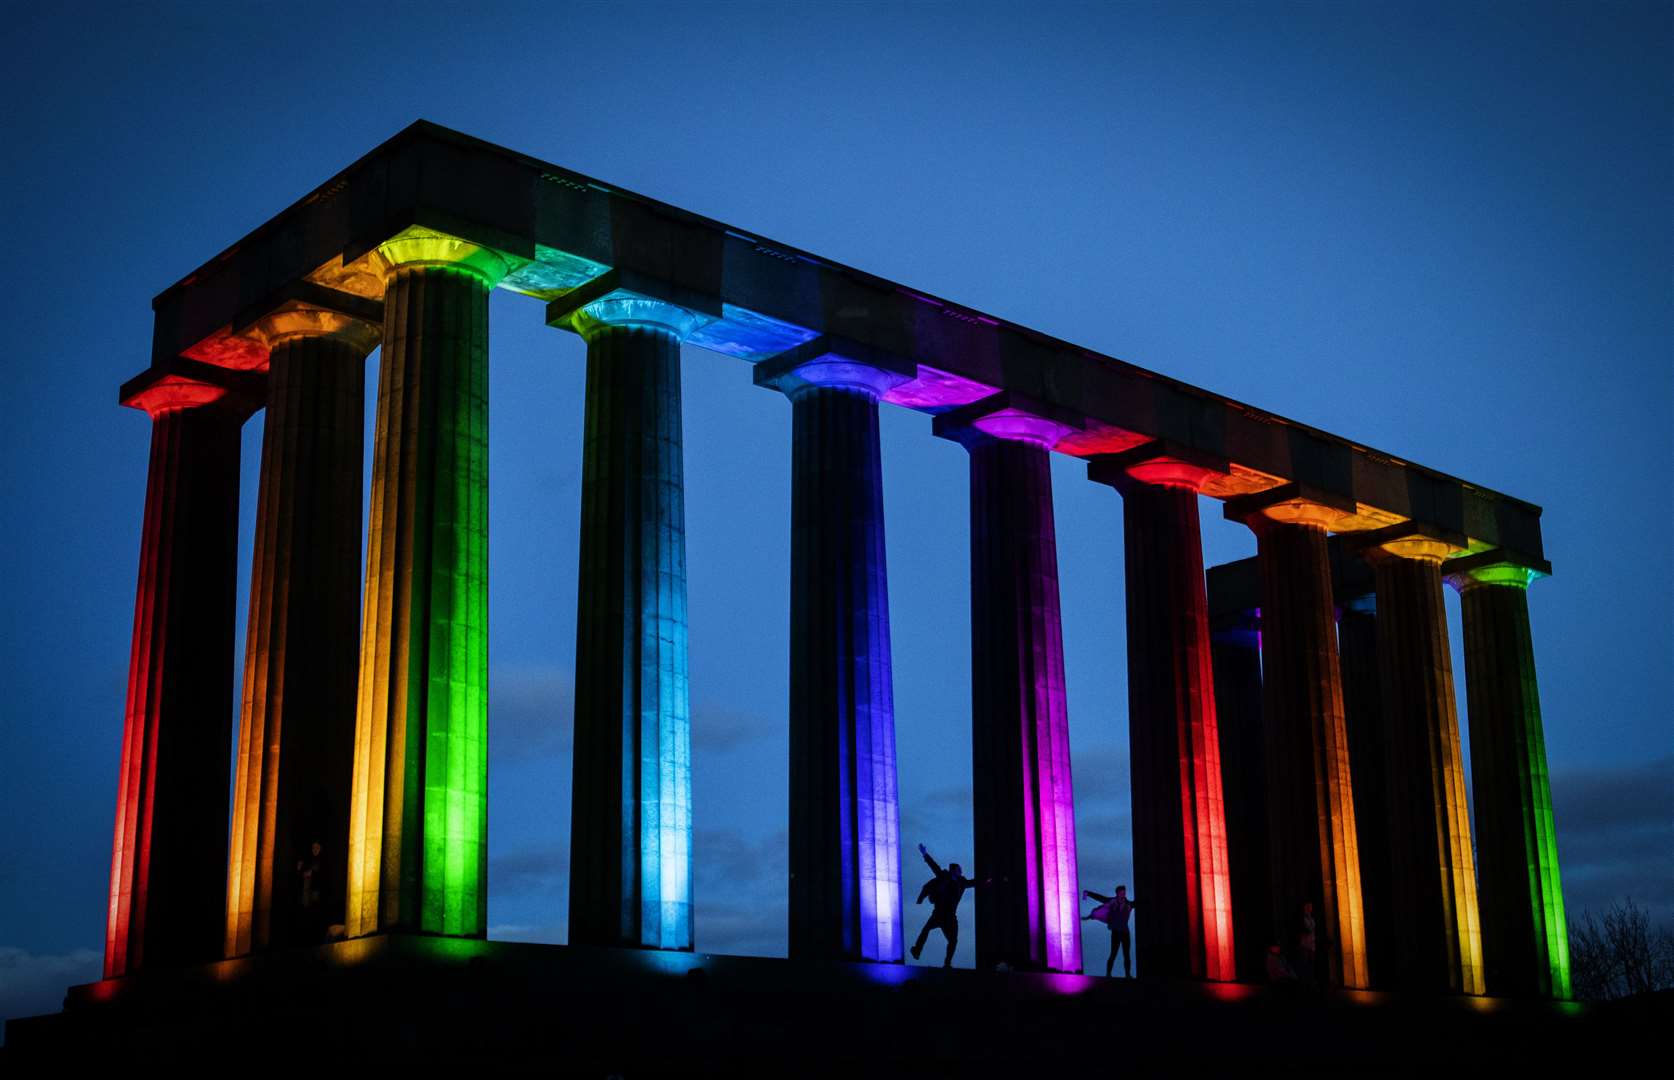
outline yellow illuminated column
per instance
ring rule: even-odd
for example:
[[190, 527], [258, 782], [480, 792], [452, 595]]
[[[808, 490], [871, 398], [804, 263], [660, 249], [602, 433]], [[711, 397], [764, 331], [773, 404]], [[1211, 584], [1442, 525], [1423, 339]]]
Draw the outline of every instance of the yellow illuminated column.
[[1475, 994], [1484, 993], [1482, 935], [1441, 576], [1442, 559], [1463, 549], [1463, 537], [1457, 543], [1398, 527], [1368, 536], [1364, 552], [1375, 569], [1380, 675], [1383, 697], [1385, 783], [1389, 820], [1394, 936], [1398, 945], [1390, 967], [1395, 986]]
[[486, 926], [487, 620], [487, 295], [508, 269], [502, 257], [475, 244], [412, 228], [378, 248], [388, 269], [367, 550], [349, 842], [347, 933], [352, 936], [394, 929], [480, 937]]
[[273, 945], [324, 941], [328, 926], [343, 922], [350, 778], [354, 742], [363, 442], [364, 362], [377, 340], [380, 326], [334, 311], [292, 305], [262, 318], [247, 334], [269, 350], [267, 408], [264, 429], [229, 855], [224, 952], [232, 957]]

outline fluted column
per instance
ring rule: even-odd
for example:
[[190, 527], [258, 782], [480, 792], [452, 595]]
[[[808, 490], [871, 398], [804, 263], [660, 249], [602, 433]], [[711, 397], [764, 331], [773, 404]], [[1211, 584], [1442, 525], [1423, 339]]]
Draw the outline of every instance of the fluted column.
[[1143, 904], [1144, 928], [1137, 957], [1139, 974], [1232, 981], [1236, 976], [1232, 903], [1221, 764], [1197, 494], [1205, 482], [1224, 470], [1201, 463], [1184, 450], [1152, 444], [1095, 461], [1088, 468], [1092, 480], [1113, 484], [1123, 495], [1128, 667], [1129, 726], [1135, 896]]
[[[268, 382], [230, 839], [224, 952], [230, 957], [276, 945], [323, 941], [328, 927], [344, 922], [350, 789], [354, 752], [359, 604], [365, 362], [381, 328], [337, 313], [311, 308], [290, 308], [265, 317], [253, 333], [270, 349]], [[311, 867], [306, 882], [297, 866]]]
[[491, 251], [451, 237], [413, 228], [378, 249], [388, 265], [368, 528], [349, 839], [347, 933], [351, 936], [391, 930], [480, 937], [486, 929], [487, 793], [487, 547], [488, 293], [505, 273], [505, 263]]
[[1014, 969], [1076, 972], [1081, 969], [1080, 905], [1049, 448], [1066, 429], [1055, 422], [1009, 410], [956, 428], [948, 415], [937, 418], [936, 432], [961, 440], [970, 455], [973, 670], [973, 759], [975, 874], [994, 882], [976, 893], [978, 969], [988, 970], [1003, 962]]
[[178, 376], [145, 377], [124, 388], [123, 404], [147, 411], [153, 424], [116, 806], [104, 964], [107, 979], [158, 967], [211, 960], [219, 956], [225, 895], [227, 776], [231, 737], [240, 431], [257, 398], [219, 383]]
[[1243, 611], [1213, 621], [1210, 634], [1217, 719], [1221, 756], [1236, 963], [1241, 981], [1265, 981], [1267, 946], [1275, 942], [1270, 879], [1259, 619], [1254, 611]]
[[756, 381], [787, 393], [793, 406], [791, 576], [789, 953], [793, 958], [859, 960], [894, 963], [902, 961], [899, 825], [878, 404], [879, 395], [907, 377], [824, 352], [817, 347], [756, 367]]
[[582, 491], [570, 868], [569, 941], [575, 943], [685, 950], [693, 948], [690, 755], [685, 545], [679, 344], [702, 320], [679, 306], [625, 293], [600, 299], [550, 320], [578, 332], [588, 343]]
[[1461, 594], [1486, 984], [1489, 994], [1567, 998], [1572, 995], [1567, 928], [1527, 602], [1527, 585], [1550, 570], [1544, 563], [1492, 552], [1446, 566], [1449, 581]]
[[1389, 976], [1396, 986], [1476, 994], [1483, 993], [1481, 929], [1476, 898], [1475, 873], [1440, 573], [1441, 560], [1456, 549], [1442, 541], [1414, 536], [1373, 544], [1365, 549], [1376, 576], [1380, 678], [1384, 698], [1385, 780], [1389, 812], [1393, 925], [1398, 946]]
[[1392, 865], [1388, 800], [1386, 794], [1386, 741], [1375, 598], [1370, 595], [1346, 598], [1339, 595], [1338, 636], [1346, 724], [1354, 789], [1355, 816], [1363, 887], [1362, 891], [1369, 986], [1386, 986], [1401, 945], [1394, 925]]
[[1359, 857], [1334, 616], [1326, 529], [1337, 515], [1303, 499], [1275, 502], [1257, 496], [1229, 501], [1226, 516], [1247, 523], [1257, 535], [1262, 585], [1261, 625], [1271, 877], [1276, 942], [1294, 947], [1302, 904], [1312, 901], [1320, 974], [1329, 984], [1363, 988], [1366, 978]]

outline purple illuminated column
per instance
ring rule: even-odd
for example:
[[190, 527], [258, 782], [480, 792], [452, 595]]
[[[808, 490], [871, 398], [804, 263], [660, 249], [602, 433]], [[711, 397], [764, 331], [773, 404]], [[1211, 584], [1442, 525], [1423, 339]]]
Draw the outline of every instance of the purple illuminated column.
[[878, 409], [878, 395], [908, 376], [829, 353], [822, 339], [756, 368], [755, 382], [784, 391], [793, 404], [791, 657], [790, 684], [790, 819], [789, 951], [792, 958], [858, 960], [894, 963], [902, 961], [899, 830]]
[[1014, 969], [1077, 972], [1081, 969], [1077, 859], [1049, 453], [1067, 426], [1015, 408], [985, 409], [980, 402], [936, 419], [935, 433], [961, 441], [970, 453], [973, 670], [973, 731], [975, 876], [992, 879], [992, 885], [977, 890], [977, 967], [986, 971], [1003, 962]]

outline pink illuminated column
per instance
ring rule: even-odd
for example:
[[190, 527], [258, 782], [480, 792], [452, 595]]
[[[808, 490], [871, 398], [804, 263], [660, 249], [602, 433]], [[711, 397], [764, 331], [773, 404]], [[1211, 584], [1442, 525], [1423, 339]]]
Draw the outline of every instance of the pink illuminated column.
[[1004, 394], [936, 418], [935, 433], [960, 441], [970, 453], [973, 671], [973, 731], [975, 875], [994, 882], [977, 890], [977, 967], [987, 970], [1002, 962], [1015, 969], [1079, 972], [1081, 960], [1077, 859], [1049, 453], [1069, 425], [1012, 405]]
[[1128, 662], [1130, 762], [1136, 898], [1143, 904], [1144, 933], [1138, 958], [1140, 974], [1230, 981], [1235, 978], [1231, 889], [1197, 493], [1205, 482], [1227, 470], [1224, 462], [1208, 462], [1182, 448], [1152, 442], [1121, 454], [1099, 457], [1088, 466], [1090, 479], [1115, 486], [1123, 494]]
[[261, 396], [260, 381], [181, 361], [182, 373], [147, 373], [123, 387], [121, 402], [150, 414], [152, 434], [112, 852], [104, 972], [109, 979], [163, 966], [220, 958], [227, 845], [227, 790], [231, 741], [240, 429]]

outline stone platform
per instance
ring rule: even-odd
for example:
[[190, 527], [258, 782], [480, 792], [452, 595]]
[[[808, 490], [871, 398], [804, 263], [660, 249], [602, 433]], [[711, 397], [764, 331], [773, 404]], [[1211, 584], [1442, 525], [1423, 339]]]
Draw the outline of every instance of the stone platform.
[[82, 1059], [178, 1060], [185, 1057], [312, 1068], [346, 1060], [441, 1062], [538, 1061], [564, 1075], [633, 1076], [674, 1074], [938, 1075], [944, 1072], [1033, 1075], [1066, 1068], [1320, 1068], [1346, 1072], [1405, 1065], [1459, 1067], [1527, 1061], [1604, 1064], [1649, 1046], [1655, 1023], [1650, 1011], [1488, 998], [1410, 998], [1354, 991], [1321, 997], [1248, 985], [953, 970], [870, 964], [811, 965], [788, 960], [391, 935], [72, 987], [62, 1013], [10, 1021], [1, 1064], [61, 1064]]

